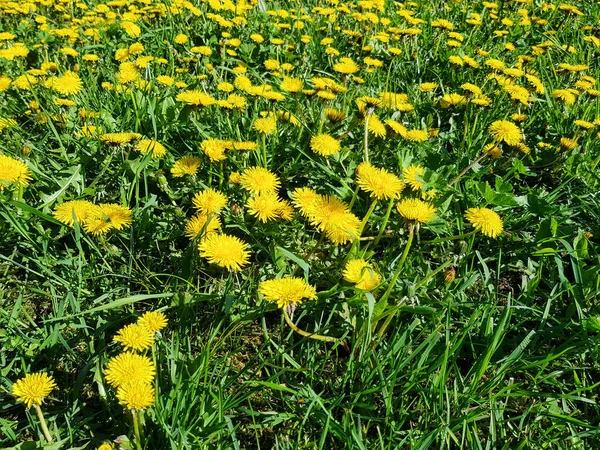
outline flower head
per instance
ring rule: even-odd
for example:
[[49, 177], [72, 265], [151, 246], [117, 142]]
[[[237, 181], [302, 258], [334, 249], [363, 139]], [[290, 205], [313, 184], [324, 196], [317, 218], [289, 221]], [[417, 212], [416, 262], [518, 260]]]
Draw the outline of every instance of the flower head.
[[31, 178], [31, 173], [28, 167], [23, 162], [10, 157], [6, 155], [0, 154], [0, 191], [4, 190], [6, 186], [14, 183], [23, 186], [28, 185]]
[[75, 73], [71, 71], [67, 71], [60, 77], [53, 77], [48, 80], [47, 86], [59, 94], [67, 96], [79, 93], [83, 89], [83, 85], [81, 80], [79, 76]]
[[277, 219], [279, 216], [280, 202], [277, 196], [274, 192], [267, 192], [265, 193], [261, 193], [249, 198], [246, 205], [248, 208], [250, 214], [257, 217], [261, 222], [266, 223], [267, 221]]
[[421, 178], [424, 172], [424, 167], [419, 165], [412, 164], [410, 167], [403, 169], [403, 173], [405, 181], [411, 188], [415, 191], [422, 189], [423, 185]]
[[227, 197], [221, 191], [209, 188], [194, 195], [192, 202], [194, 207], [196, 208], [206, 215], [217, 214], [227, 205]]
[[126, 350], [131, 349], [135, 351], [141, 351], [150, 348], [154, 343], [154, 334], [147, 328], [139, 324], [131, 324], [125, 326], [119, 330], [113, 340], [121, 343]]
[[400, 201], [397, 205], [398, 212], [407, 220], [425, 223], [431, 221], [436, 217], [436, 208], [431, 204], [418, 199], [410, 198]]
[[143, 410], [153, 405], [155, 397], [155, 393], [154, 389], [150, 383], [139, 381], [129, 381], [118, 387], [117, 396], [120, 404], [131, 410]]
[[182, 157], [174, 163], [170, 170], [173, 177], [182, 177], [186, 175], [194, 175], [198, 170], [200, 166], [201, 162], [200, 158], [193, 156], [186, 155]]
[[84, 225], [85, 230], [88, 232], [96, 235], [103, 234], [114, 228], [115, 229], [120, 230], [130, 225], [132, 221], [132, 212], [129, 208], [116, 204], [101, 204], [91, 208]]
[[279, 308], [283, 309], [292, 304], [296, 305], [301, 303], [303, 299], [317, 299], [316, 289], [304, 281], [304, 279], [296, 277], [288, 277], [286, 278], [274, 279], [261, 282], [258, 292], [263, 295], [265, 300], [276, 302]]
[[90, 202], [86, 200], [71, 200], [73, 201], [68, 201], [54, 208], [53, 215], [59, 221], [69, 226], [73, 226], [75, 219], [81, 225], [85, 224], [91, 212], [95, 206]]
[[198, 236], [203, 237], [211, 233], [215, 233], [221, 226], [221, 223], [219, 219], [216, 215], [208, 215], [204, 213], [200, 213], [190, 219], [185, 227], [185, 233], [188, 238], [192, 240]]
[[184, 91], [177, 95], [176, 100], [180, 102], [186, 103], [193, 106], [199, 106], [203, 107], [212, 105], [216, 103], [215, 99], [209, 95], [201, 91], [197, 90], [191, 90], [189, 91]]
[[500, 120], [492, 123], [488, 128], [488, 130], [493, 139], [498, 142], [504, 142], [511, 146], [515, 146], [519, 144], [523, 139], [523, 135], [521, 129], [515, 124], [509, 121], [504, 120]]
[[275, 117], [267, 117], [261, 118], [256, 119], [253, 125], [253, 128], [260, 133], [265, 134], [271, 134], [275, 132], [277, 128], [277, 122]]
[[277, 175], [267, 169], [260, 167], [249, 167], [242, 173], [241, 180], [242, 187], [252, 193], [258, 194], [268, 192], [274, 192], [280, 187], [280, 182]]
[[128, 143], [134, 140], [140, 139], [142, 134], [137, 133], [123, 132], [121, 133], [106, 133], [101, 136], [101, 141], [110, 144], [119, 145], [123, 145]]
[[157, 332], [161, 330], [167, 326], [168, 321], [164, 313], [157, 311], [148, 311], [139, 318], [137, 322], [139, 325], [143, 326], [152, 332]]
[[339, 152], [341, 148], [340, 142], [327, 133], [317, 135], [313, 136], [310, 141], [310, 147], [314, 152], [326, 157], [335, 154]]
[[166, 154], [166, 148], [160, 143], [154, 140], [150, 139], [144, 139], [137, 142], [136, 147], [135, 145], [136, 150], [144, 154], [151, 153], [152, 157], [159, 158]]
[[249, 263], [250, 252], [247, 250], [248, 244], [236, 237], [227, 235], [210, 234], [199, 243], [200, 256], [207, 259], [211, 263], [227, 269], [231, 271], [241, 271], [243, 267]]
[[503, 222], [499, 215], [491, 209], [485, 208], [471, 208], [466, 211], [465, 216], [468, 221], [476, 228], [474, 229], [481, 231], [484, 235], [495, 238], [503, 232]]
[[368, 163], [360, 163], [360, 170], [357, 169], [357, 185], [363, 190], [370, 193], [370, 196], [379, 200], [397, 198], [404, 188], [404, 183], [395, 175], [382, 168], [375, 167]]
[[133, 353], [121, 353], [111, 359], [108, 363], [104, 373], [107, 382], [112, 386], [117, 387], [129, 381], [139, 381], [148, 383], [153, 380], [155, 373], [155, 367], [151, 359], [146, 356]]
[[18, 401], [24, 402], [28, 408], [35, 404], [36, 405], [41, 405], [43, 398], [47, 397], [56, 385], [56, 384], [52, 376], [42, 372], [40, 372], [27, 374], [12, 385], [12, 394], [16, 397]]
[[375, 271], [372, 264], [362, 259], [354, 259], [348, 261], [344, 269], [343, 278], [347, 281], [354, 284], [356, 288], [369, 291], [377, 287], [381, 281], [381, 277], [379, 273]]

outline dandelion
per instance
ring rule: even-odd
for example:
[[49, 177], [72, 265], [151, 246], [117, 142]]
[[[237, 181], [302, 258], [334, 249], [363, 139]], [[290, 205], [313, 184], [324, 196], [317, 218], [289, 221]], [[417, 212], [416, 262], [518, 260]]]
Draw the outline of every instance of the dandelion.
[[50, 78], [46, 84], [46, 86], [57, 92], [62, 95], [68, 96], [79, 93], [83, 88], [83, 84], [79, 76], [75, 73], [71, 71], [67, 71], [60, 77], [54, 77]]
[[145, 350], [152, 347], [154, 343], [154, 335], [149, 329], [139, 324], [131, 324], [125, 326], [119, 330], [113, 340], [122, 344], [125, 350], [130, 349], [137, 351]]
[[496, 142], [504, 142], [511, 146], [515, 146], [521, 142], [523, 138], [522, 132], [520, 128], [515, 124], [509, 121], [505, 120], [500, 120], [492, 123], [488, 128], [489, 133]]
[[424, 223], [431, 221], [436, 217], [436, 208], [431, 204], [418, 199], [410, 198], [412, 199], [404, 199], [397, 204], [397, 209], [401, 216], [410, 221], [414, 221]]
[[88, 232], [96, 235], [103, 234], [114, 228], [115, 229], [120, 230], [130, 225], [132, 221], [132, 212], [129, 208], [116, 204], [101, 204], [91, 208], [83, 228]]
[[424, 167], [419, 165], [413, 164], [407, 168], [403, 168], [403, 174], [405, 182], [415, 191], [422, 190], [423, 186], [422, 176], [424, 172]]
[[372, 264], [362, 259], [354, 259], [348, 261], [345, 266], [343, 276], [344, 280], [354, 284], [356, 288], [367, 291], [370, 291], [377, 287], [381, 282], [381, 275], [375, 271]]
[[274, 279], [261, 282], [259, 287], [258, 292], [263, 295], [265, 300], [277, 303], [277, 306], [281, 309], [287, 308], [291, 305], [296, 305], [301, 304], [303, 299], [316, 299], [317, 297], [315, 288], [304, 281], [304, 279], [296, 277], [285, 277], [287, 278]]
[[155, 367], [151, 359], [146, 356], [133, 353], [122, 353], [110, 359], [104, 372], [107, 383], [115, 387], [118, 387], [129, 381], [137, 381], [149, 383], [153, 380], [156, 372]]
[[257, 217], [261, 222], [265, 223], [270, 220], [273, 220], [279, 217], [280, 203], [276, 194], [272, 192], [265, 192], [249, 198], [246, 205], [250, 214]]
[[144, 139], [139, 141], [136, 145], [136, 150], [144, 154], [152, 153], [152, 157], [159, 158], [166, 154], [166, 148], [160, 143], [154, 140], [150, 139]]
[[360, 188], [366, 192], [370, 193], [370, 196], [379, 200], [397, 198], [404, 188], [404, 184], [400, 178], [384, 169], [375, 167], [368, 163], [361, 163], [357, 171], [357, 183]]
[[195, 194], [192, 200], [193, 206], [204, 214], [208, 215], [217, 214], [227, 205], [227, 197], [221, 191], [210, 188]]
[[190, 219], [185, 227], [185, 235], [191, 240], [196, 239], [198, 236], [202, 237], [215, 232], [221, 227], [221, 223], [218, 217], [214, 215], [208, 215], [204, 213], [200, 213]]
[[256, 119], [253, 125], [253, 129], [261, 133], [266, 135], [274, 133], [276, 131], [277, 127], [276, 119], [273, 117], [267, 117], [261, 118]]
[[49, 395], [52, 390], [57, 386], [53, 378], [53, 377], [43, 372], [27, 374], [12, 385], [12, 394], [20, 401], [26, 404], [27, 408], [29, 408], [33, 405], [41, 405], [43, 399]]
[[154, 404], [155, 392], [151, 384], [139, 381], [128, 381], [117, 388], [117, 398], [119, 399], [119, 403], [129, 409], [138, 411], [146, 409]]
[[277, 176], [272, 172], [267, 169], [260, 167], [249, 167], [241, 174], [241, 181], [242, 187], [252, 193], [257, 194], [269, 192], [276, 192], [280, 185], [280, 182]]
[[340, 142], [327, 133], [316, 135], [311, 138], [310, 143], [311, 150], [325, 157], [330, 156], [339, 152], [341, 148]]
[[468, 221], [474, 226], [476, 230], [481, 231], [484, 235], [495, 238], [503, 232], [503, 224], [502, 220], [498, 214], [492, 210], [487, 208], [471, 208], [466, 211], [465, 216]]
[[186, 103], [192, 106], [197, 106], [204, 107], [212, 105], [216, 103], [215, 99], [209, 95], [201, 91], [197, 90], [192, 90], [190, 91], [184, 91], [177, 95], [176, 100], [180, 102]]
[[182, 177], [186, 175], [194, 175], [198, 170], [201, 164], [200, 158], [194, 156], [186, 155], [181, 158], [174, 163], [170, 170], [173, 177]]
[[137, 323], [142, 326], [155, 333], [161, 330], [166, 327], [168, 322], [165, 314], [159, 311], [148, 311], [141, 316], [138, 320]]
[[91, 211], [93, 211], [94, 205], [90, 202], [86, 200], [71, 200], [73, 201], [68, 201], [54, 208], [53, 215], [59, 221], [69, 226], [73, 226], [75, 220], [81, 225], [85, 224], [89, 216]]
[[141, 138], [141, 134], [135, 133], [124, 132], [122, 133], [109, 133], [103, 134], [100, 138], [101, 141], [106, 143], [118, 145], [124, 145], [130, 142]]
[[227, 269], [231, 271], [241, 271], [243, 267], [249, 263], [250, 252], [247, 250], [248, 244], [236, 237], [227, 235], [210, 234], [199, 243], [200, 256], [207, 259], [211, 263]]
[[27, 186], [32, 178], [31, 177], [31, 173], [28, 167], [23, 162], [6, 155], [0, 154], [0, 192], [8, 186], [15, 184], [19, 186]]

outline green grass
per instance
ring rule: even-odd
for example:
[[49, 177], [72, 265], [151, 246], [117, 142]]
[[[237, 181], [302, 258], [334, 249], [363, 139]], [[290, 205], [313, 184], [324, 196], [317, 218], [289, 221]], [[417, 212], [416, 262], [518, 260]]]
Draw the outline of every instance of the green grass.
[[[562, 449], [600, 449], [599, 365], [600, 219], [598, 126], [589, 132], [576, 127], [574, 121], [600, 118], [599, 98], [582, 92], [572, 106], [551, 97], [554, 90], [572, 88], [583, 73], [596, 78], [599, 48], [583, 37], [593, 36], [600, 16], [598, 3], [574, 2], [586, 15], [567, 15], [559, 9], [506, 1], [501, 15], [516, 22], [509, 27], [490, 17], [490, 8], [464, 1], [406, 5], [422, 23], [411, 24], [398, 12], [403, 5], [387, 2], [377, 17], [390, 19], [390, 25], [362, 23], [340, 9], [334, 24], [313, 7], [335, 7], [334, 3], [260, 2], [245, 15], [248, 24], [225, 29], [210, 19], [211, 5], [198, 3], [199, 12], [167, 10], [162, 17], [138, 17], [141, 35], [133, 39], [120, 29], [119, 22], [98, 24], [98, 42], [82, 31], [76, 45], [39, 28], [34, 17], [47, 15], [50, 30], [67, 27], [86, 10], [67, 3], [65, 12], [40, 3], [34, 13], [15, 15], [1, 2], [0, 31], [10, 31], [31, 50], [27, 58], [0, 59], [0, 73], [14, 79], [47, 61], [57, 62], [59, 73], [77, 68], [85, 89], [71, 97], [77, 106], [55, 106], [57, 95], [41, 83], [30, 90], [11, 87], [0, 93], [0, 118], [13, 118], [18, 125], [0, 130], [0, 152], [27, 163], [34, 179], [21, 191], [11, 186], [0, 192], [0, 448], [93, 449], [122, 435], [135, 441], [131, 417], [104, 379], [105, 364], [120, 351], [113, 335], [147, 310], [163, 310], [170, 322], [149, 354], [156, 362], [156, 403], [143, 413], [144, 449]], [[354, 101], [361, 95], [377, 96], [382, 91], [406, 93], [415, 110], [405, 113], [377, 110], [382, 119], [394, 118], [410, 129], [437, 129], [438, 135], [424, 142], [369, 135], [370, 161], [398, 175], [412, 164], [424, 165], [424, 191], [434, 190], [438, 219], [420, 226], [404, 262], [401, 256], [409, 238], [408, 226], [393, 207], [386, 230], [381, 229], [389, 202], [380, 201], [361, 236], [383, 239], [335, 246], [298, 213], [291, 221], [261, 223], [246, 212], [247, 192], [229, 181], [229, 174], [263, 163], [262, 151], [229, 152], [226, 160], [212, 163], [198, 147], [207, 138], [263, 141], [251, 124], [265, 111], [287, 111], [298, 117], [299, 127], [279, 119], [277, 133], [266, 137], [267, 165], [281, 180], [280, 198], [288, 199], [295, 188], [307, 186], [352, 204], [352, 211], [360, 220], [373, 204], [365, 191], [356, 193], [355, 170], [363, 160], [364, 123]], [[182, 88], [161, 86], [154, 78], [165, 74], [223, 100], [227, 94], [216, 90], [218, 82], [235, 80], [234, 68], [241, 63], [254, 84], [268, 83], [277, 91], [281, 79], [263, 68], [267, 58], [295, 65], [290, 75], [303, 79], [308, 90], [313, 76], [330, 77], [349, 89], [331, 101], [299, 92], [278, 103], [249, 94], [246, 109], [192, 108], [174, 100]], [[207, 187], [222, 189], [229, 201], [221, 217], [224, 231], [250, 244], [252, 262], [240, 273], [230, 273], [200, 258], [196, 244], [183, 235], [185, 223], [194, 213], [191, 196]], [[71, 199], [123, 204], [133, 210], [133, 226], [98, 237], [53, 218], [53, 208]], [[293, 322], [302, 330], [339, 339], [333, 343], [303, 337], [288, 327], [279, 308], [256, 294], [260, 281], [292, 275], [303, 277], [318, 291], [318, 300], [305, 300], [293, 313]], [[549, 40], [556, 44], [523, 65], [543, 81], [545, 94], [532, 93], [528, 107], [513, 100], [490, 75], [485, 59], [497, 58], [514, 68], [520, 55], [532, 55], [532, 47]], [[56, 444], [44, 445], [37, 415], [11, 396], [12, 384], [27, 373], [46, 370], [58, 383], [42, 407]], [[148, 90], [129, 84], [130, 92], [104, 89], [103, 81], [117, 85], [115, 51], [141, 41], [147, 54], [167, 61], [140, 71]], [[528, 115], [522, 124], [529, 154], [505, 146], [500, 159], [484, 158], [449, 185], [492, 142], [487, 126], [519, 112]], [[168, 154], [162, 159], [141, 155], [130, 146], [107, 146], [96, 137], [77, 136], [83, 124], [100, 126], [104, 132], [138, 132], [165, 145]], [[344, 263], [352, 255], [367, 258], [382, 276], [382, 285], [367, 296], [342, 279]], [[463, 214], [470, 207], [489, 207], [502, 216], [505, 232], [497, 240], [475, 233]], [[446, 93], [460, 93], [463, 83], [476, 83], [493, 102], [487, 107], [469, 105], [443, 109], [437, 100]], [[321, 129], [341, 139], [342, 151], [326, 160], [310, 150], [310, 137]], [[361, 65], [360, 80], [346, 79], [332, 69], [339, 57], [326, 54], [325, 36], [334, 38], [333, 48]], [[174, 179], [168, 169], [184, 154], [203, 158], [197, 175]], [[461, 48], [447, 46], [447, 33], [431, 24], [441, 18], [452, 21], [465, 39]], [[422, 29], [419, 36], [401, 35], [389, 43], [372, 38], [389, 27]], [[324, 107], [343, 109], [349, 116], [338, 124], [322, 120]], [[447, 62], [451, 55], [474, 56], [481, 68], [458, 67]], [[266, 12], [303, 8], [303, 30], [291, 18]], [[192, 45], [209, 45], [214, 55], [187, 61]], [[548, 24], [519, 25], [519, 7]], [[560, 63], [590, 65], [581, 73], [558, 71]], [[384, 67], [365, 71], [364, 56], [381, 58]], [[419, 91], [419, 83], [436, 81], [440, 86], [433, 94]], [[560, 137], [578, 138], [576, 149], [560, 149]], [[224, 30], [243, 42], [239, 47], [225, 47]], [[465, 22], [470, 11], [480, 13], [483, 23], [476, 27]], [[78, 49], [78, 58], [58, 52], [65, 45]], [[173, 43], [177, 33], [189, 34], [189, 44]], [[82, 60], [86, 52], [102, 57], [96, 64]], [[99, 113], [95, 119], [83, 120], [82, 109]], [[261, 32], [266, 42], [257, 45], [249, 35]], [[270, 38], [283, 38], [287, 45], [270, 45]], [[391, 44], [403, 51], [398, 57], [388, 53]], [[400, 276], [392, 287], [389, 282], [400, 264]], [[123, 18], [126, 6], [110, 7]], [[560, 46], [572, 45], [578, 53], [569, 53]], [[102, 2], [88, 1], [89, 12]], [[219, 11], [231, 21], [232, 11]], [[342, 30], [360, 33], [355, 39]], [[302, 34], [313, 38], [303, 45]]]

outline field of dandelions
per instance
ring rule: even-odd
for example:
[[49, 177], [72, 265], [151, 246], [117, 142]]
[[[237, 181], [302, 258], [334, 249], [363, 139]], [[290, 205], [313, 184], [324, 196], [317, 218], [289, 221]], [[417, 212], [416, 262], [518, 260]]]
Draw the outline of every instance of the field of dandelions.
[[535, 0], [451, 1], [334, 0], [298, 2], [257, 0], [0, 0], [0, 449], [100, 449], [600, 449], [600, 197], [600, 2]]

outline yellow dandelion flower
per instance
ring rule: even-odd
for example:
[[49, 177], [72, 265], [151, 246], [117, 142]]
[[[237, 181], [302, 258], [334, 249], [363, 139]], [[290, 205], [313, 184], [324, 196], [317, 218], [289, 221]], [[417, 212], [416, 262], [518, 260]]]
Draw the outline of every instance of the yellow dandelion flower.
[[130, 349], [137, 351], [145, 350], [152, 347], [154, 343], [154, 334], [144, 326], [137, 324], [131, 324], [125, 326], [119, 330], [113, 340], [122, 344], [125, 350]]
[[28, 185], [31, 179], [31, 173], [28, 167], [23, 162], [10, 157], [6, 155], [0, 154], [0, 192], [8, 186], [15, 184], [22, 186]]
[[143, 139], [138, 141], [135, 147], [138, 152], [145, 154], [151, 153], [152, 157], [159, 158], [166, 154], [166, 148], [160, 143], [154, 140], [150, 139]]
[[73, 226], [75, 219], [81, 225], [85, 224], [89, 216], [90, 212], [94, 209], [94, 205], [90, 202], [86, 200], [71, 200], [55, 207], [52, 215], [61, 222], [69, 226]]
[[164, 313], [157, 311], [148, 311], [139, 318], [137, 322], [140, 325], [145, 327], [152, 332], [157, 332], [161, 330], [167, 326], [168, 321]]
[[60, 77], [52, 77], [47, 81], [46, 86], [59, 93], [59, 94], [67, 96], [79, 93], [83, 88], [83, 84], [79, 76], [75, 73], [71, 71], [67, 71]]
[[503, 232], [503, 222], [499, 215], [491, 209], [485, 208], [471, 208], [466, 211], [465, 216], [468, 221], [473, 225], [476, 230], [481, 231], [484, 235], [495, 238]]
[[494, 121], [488, 128], [488, 131], [492, 137], [496, 142], [504, 142], [511, 146], [515, 146], [521, 142], [523, 138], [522, 130], [515, 124], [509, 121], [505, 120]]
[[186, 175], [194, 175], [198, 170], [201, 164], [200, 158], [194, 156], [186, 155], [181, 158], [174, 163], [170, 170], [173, 177], [182, 177]]
[[273, 220], [279, 217], [280, 204], [279, 200], [274, 192], [265, 192], [249, 198], [246, 205], [250, 214], [256, 217], [262, 222], [265, 223], [270, 220]]
[[117, 388], [128, 381], [137, 381], [149, 383], [154, 379], [155, 373], [155, 366], [150, 358], [138, 354], [126, 352], [128, 353], [122, 353], [112, 358], [108, 363], [104, 373], [107, 383]]
[[303, 82], [300, 78], [285, 77], [285, 75], [280, 85], [280, 89], [284, 91], [293, 93], [301, 91], [303, 87]]
[[12, 395], [16, 397], [18, 401], [24, 402], [29, 409], [33, 405], [41, 405], [43, 399], [49, 395], [52, 390], [57, 386], [52, 376], [42, 372], [38, 372], [27, 374], [22, 378], [16, 381], [12, 386]]
[[414, 142], [423, 142], [427, 140], [428, 140], [429, 136], [428, 132], [424, 130], [416, 129], [412, 129], [414, 130], [407, 130], [403, 137], [408, 140]]
[[277, 303], [277, 306], [281, 309], [287, 308], [290, 305], [296, 305], [301, 304], [303, 299], [316, 299], [317, 297], [315, 288], [304, 281], [304, 279], [296, 277], [287, 277], [284, 278], [268, 280], [261, 282], [259, 287], [258, 292], [263, 295], [265, 300]]
[[152, 385], [148, 383], [137, 381], [129, 381], [120, 386], [117, 390], [117, 396], [120, 404], [131, 410], [143, 410], [153, 405], [155, 398], [155, 393]]
[[424, 172], [424, 167], [419, 165], [413, 164], [407, 168], [403, 168], [403, 174], [405, 182], [411, 186], [412, 190], [416, 191], [423, 188], [422, 176]]
[[356, 288], [367, 291], [370, 291], [377, 287], [381, 282], [381, 277], [379, 273], [375, 271], [372, 264], [362, 259], [354, 259], [348, 261], [345, 266], [343, 276], [344, 280], [354, 284]]
[[400, 201], [397, 205], [398, 212], [407, 220], [412, 221], [417, 221], [423, 223], [433, 220], [436, 216], [436, 208], [431, 204], [418, 199], [411, 198]]
[[378, 137], [386, 137], [386, 129], [384, 124], [379, 118], [376, 114], [370, 114], [368, 121], [368, 131], [374, 135]]
[[357, 185], [364, 191], [370, 193], [370, 196], [379, 200], [397, 198], [404, 188], [404, 184], [400, 178], [384, 169], [375, 167], [368, 163], [361, 163], [357, 172]]
[[199, 106], [203, 107], [212, 105], [216, 103], [215, 99], [209, 95], [201, 91], [197, 90], [191, 90], [189, 91], [184, 91], [177, 95], [176, 100], [180, 102], [186, 103], [193, 106]]
[[275, 117], [267, 117], [263, 118], [259, 118], [254, 121], [253, 125], [253, 129], [261, 133], [266, 135], [271, 134], [275, 132], [277, 128], [277, 122]]
[[84, 227], [87, 232], [97, 235], [106, 233], [113, 228], [120, 230], [130, 225], [132, 221], [132, 212], [129, 208], [116, 204], [101, 204], [90, 209]]
[[311, 138], [310, 143], [311, 150], [325, 157], [330, 156], [339, 152], [341, 148], [340, 142], [336, 139], [330, 135], [326, 133], [322, 133], [314, 136]]
[[207, 215], [218, 214], [227, 204], [227, 197], [221, 191], [209, 188], [194, 195], [192, 202], [194, 207]]
[[126, 144], [130, 142], [141, 138], [141, 134], [137, 133], [123, 132], [121, 133], [108, 133], [104, 134], [100, 137], [101, 141], [110, 144], [118, 145], [122, 145]]
[[211, 263], [227, 269], [231, 271], [241, 271], [243, 267], [249, 263], [250, 252], [247, 250], [248, 244], [236, 237], [227, 235], [210, 234], [199, 243], [200, 256], [207, 259]]
[[191, 240], [195, 239], [198, 236], [203, 237], [210, 233], [214, 233], [221, 227], [221, 223], [218, 217], [214, 215], [209, 215], [202, 213], [200, 213], [190, 219], [185, 227], [185, 235]]
[[315, 191], [306, 187], [298, 188], [294, 190], [291, 196], [294, 206], [299, 209], [301, 214], [306, 217], [310, 216], [317, 203], [322, 197], [322, 196]]
[[268, 192], [276, 192], [280, 185], [280, 181], [276, 175], [267, 169], [260, 167], [249, 167], [242, 172], [241, 181], [242, 187], [252, 193], [258, 194]]

